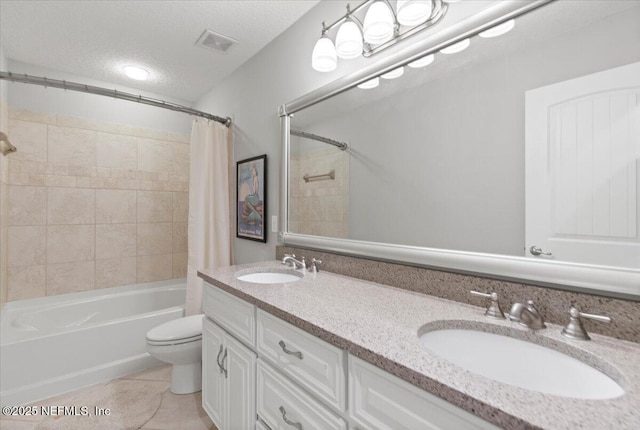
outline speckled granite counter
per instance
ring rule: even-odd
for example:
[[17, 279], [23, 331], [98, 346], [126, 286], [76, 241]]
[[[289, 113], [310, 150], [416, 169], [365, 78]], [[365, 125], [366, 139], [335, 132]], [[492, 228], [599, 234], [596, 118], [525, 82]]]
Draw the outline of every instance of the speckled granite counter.
[[[485, 318], [481, 308], [326, 272], [306, 274], [304, 278], [294, 283], [263, 285], [236, 280], [238, 270], [246, 273], [266, 268], [283, 270], [279, 261], [227, 267], [198, 273], [204, 280], [322, 339], [468, 411], [505, 429], [640, 429], [640, 345], [594, 334], [591, 342], [569, 341], [560, 335], [561, 326], [548, 324], [548, 328], [534, 332], [507, 321], [496, 321]], [[431, 329], [445, 326], [477, 329], [501, 333], [551, 347], [591, 364], [618, 382], [625, 390], [625, 396], [607, 400], [581, 400], [540, 393], [501, 383], [464, 370], [435, 355], [421, 345], [418, 335]]]

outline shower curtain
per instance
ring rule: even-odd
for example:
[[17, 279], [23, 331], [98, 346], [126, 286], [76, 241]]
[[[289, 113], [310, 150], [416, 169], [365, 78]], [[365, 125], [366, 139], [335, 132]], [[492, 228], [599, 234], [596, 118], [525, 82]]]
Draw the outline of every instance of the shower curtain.
[[231, 264], [232, 254], [232, 218], [231, 213], [232, 189], [232, 134], [229, 127], [217, 122], [200, 118], [193, 120], [190, 148], [190, 167], [187, 286], [185, 315], [202, 313], [202, 296], [203, 280], [197, 277], [197, 270], [210, 269]]

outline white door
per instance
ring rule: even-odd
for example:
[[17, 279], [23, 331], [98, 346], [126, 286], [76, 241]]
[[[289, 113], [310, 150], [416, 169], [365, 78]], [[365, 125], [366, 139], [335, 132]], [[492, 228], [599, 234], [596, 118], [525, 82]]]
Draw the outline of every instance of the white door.
[[[525, 157], [526, 161], [526, 256], [534, 258], [544, 258], [581, 263], [640, 268], [639, 214], [640, 174], [640, 62], [531, 90], [526, 93]], [[531, 248], [536, 246], [543, 254], [537, 252]]]
[[226, 429], [225, 410], [226, 405], [225, 392], [226, 380], [222, 369], [219, 364], [224, 354], [224, 339], [225, 335], [222, 329], [205, 317], [203, 323], [203, 375], [202, 398], [203, 409], [205, 410], [218, 429]]
[[231, 336], [227, 335], [225, 340], [226, 342], [226, 358], [224, 365], [227, 377], [226, 397], [227, 401], [227, 427], [223, 428], [234, 429], [250, 429], [255, 425], [256, 419], [256, 397], [255, 393], [256, 379], [256, 354]]

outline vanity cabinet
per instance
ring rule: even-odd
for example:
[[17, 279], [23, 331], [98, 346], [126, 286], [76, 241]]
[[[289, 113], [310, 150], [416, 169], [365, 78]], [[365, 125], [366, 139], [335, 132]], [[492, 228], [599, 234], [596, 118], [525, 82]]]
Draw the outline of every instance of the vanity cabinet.
[[426, 430], [445, 429], [468, 430], [498, 430], [498, 428], [487, 422], [380, 369], [360, 359], [349, 355], [349, 393], [350, 417], [355, 424], [355, 428], [362, 430]]
[[210, 285], [206, 285], [203, 297], [203, 309], [207, 317], [203, 321], [203, 408], [220, 430], [250, 429], [265, 430], [319, 429], [326, 430], [421, 430], [425, 429], [496, 430], [494, 426], [457, 407], [406, 382], [260, 309], [249, 303]]
[[208, 318], [203, 318], [203, 407], [213, 421], [219, 429], [249, 429], [254, 425], [256, 417], [255, 408], [256, 354]]

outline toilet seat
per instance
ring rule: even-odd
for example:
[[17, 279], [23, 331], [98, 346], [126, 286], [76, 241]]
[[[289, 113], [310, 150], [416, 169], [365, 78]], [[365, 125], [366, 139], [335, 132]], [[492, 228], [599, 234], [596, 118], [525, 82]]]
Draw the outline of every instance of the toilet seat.
[[202, 321], [203, 315], [199, 314], [166, 322], [154, 328], [147, 332], [146, 339], [148, 344], [160, 346], [182, 344], [201, 340], [202, 336]]

